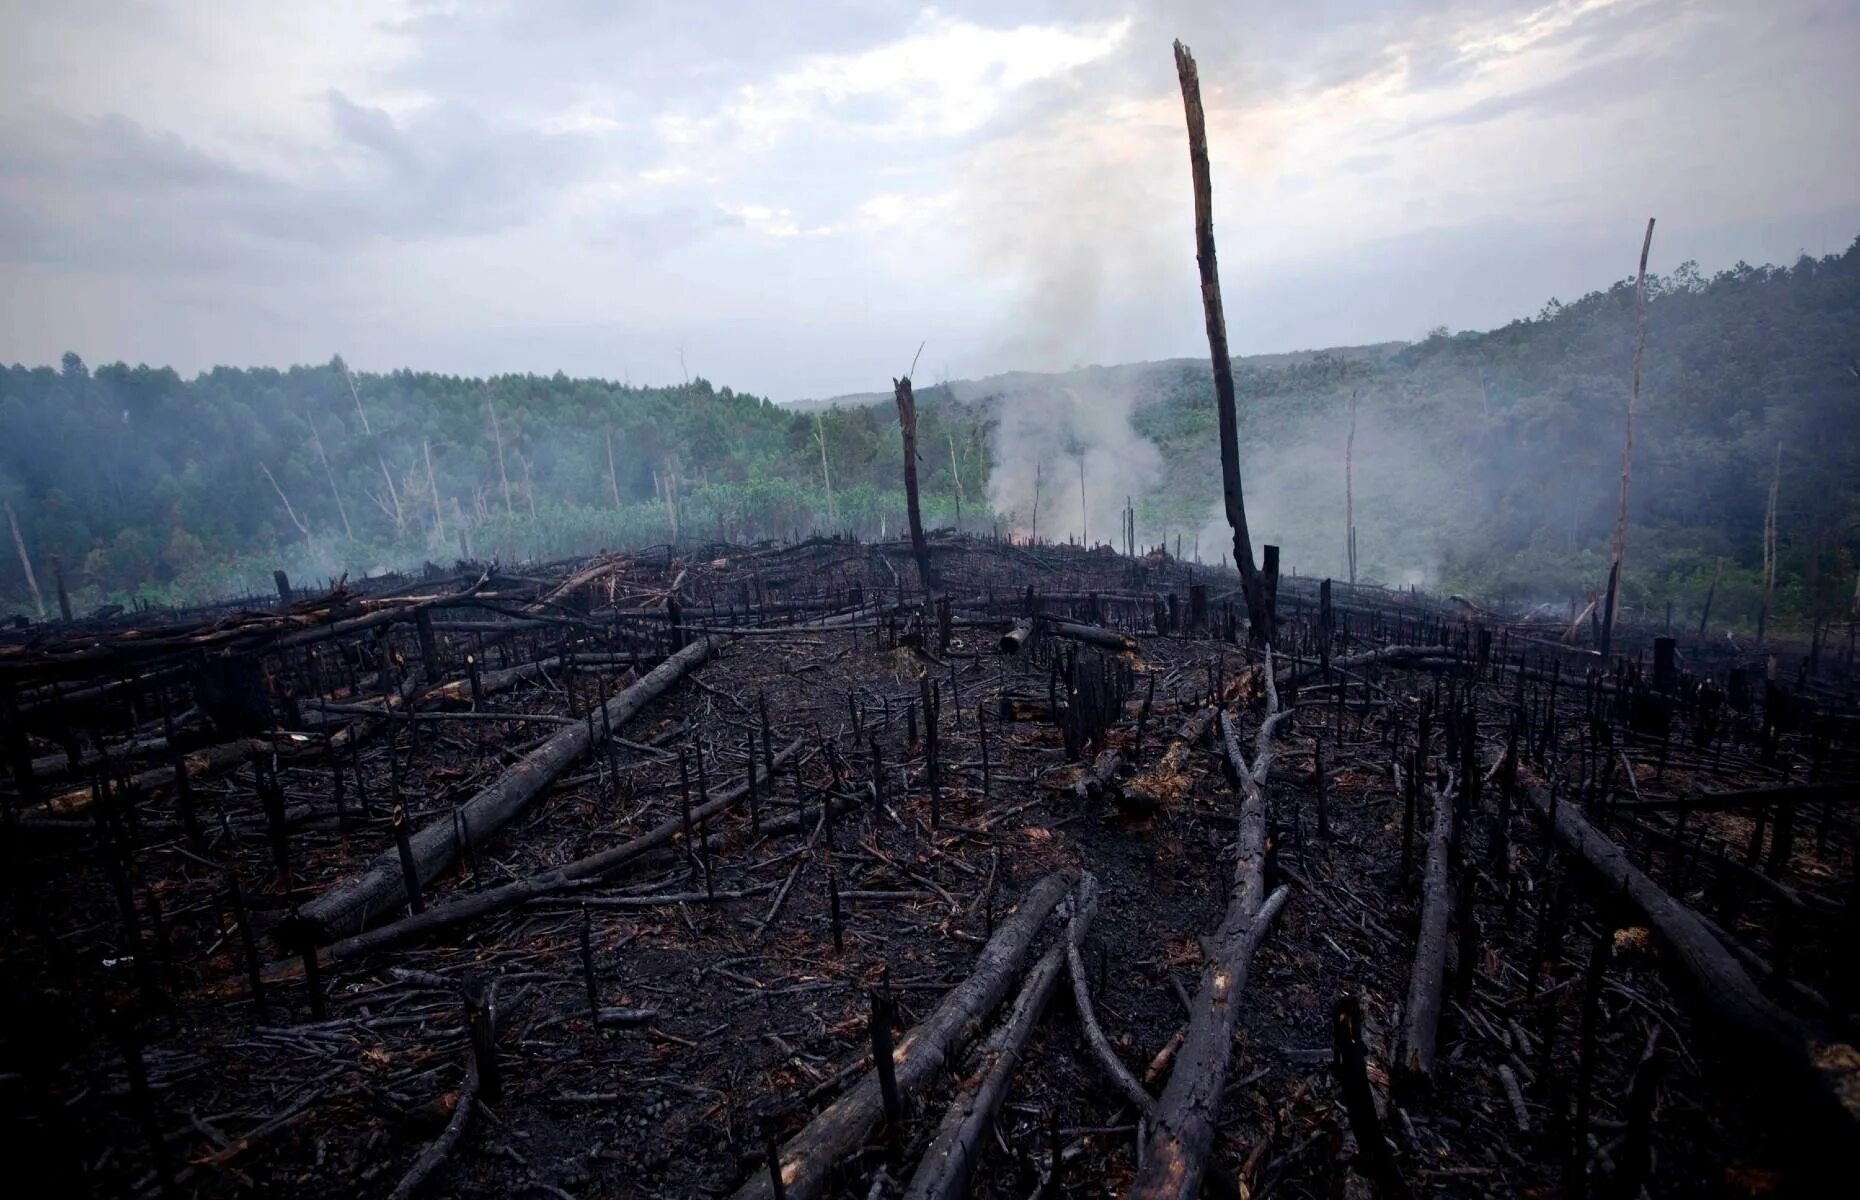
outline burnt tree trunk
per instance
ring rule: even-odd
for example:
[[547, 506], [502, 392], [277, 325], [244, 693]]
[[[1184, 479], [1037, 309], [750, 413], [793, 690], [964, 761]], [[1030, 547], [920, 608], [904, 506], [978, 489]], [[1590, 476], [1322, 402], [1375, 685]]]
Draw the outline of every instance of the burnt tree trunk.
[[[570, 891], [588, 881], [603, 878], [636, 861], [673, 845], [682, 834], [691, 843], [691, 823], [706, 824], [722, 816], [749, 795], [748, 781], [713, 796], [700, 806], [672, 817], [629, 841], [528, 877], [483, 890], [466, 892], [425, 912], [332, 943], [326, 952], [333, 961], [352, 959], [374, 951], [408, 943], [534, 899]], [[771, 786], [777, 771], [802, 751], [803, 742], [798, 738], [765, 763], [757, 786]], [[772, 832], [773, 827], [765, 821], [763, 833]]]
[[1620, 578], [1625, 552], [1630, 484], [1635, 442], [1635, 431], [1641, 379], [1641, 366], [1645, 340], [1646, 270], [1656, 220], [1649, 218], [1640, 255], [1636, 284], [1636, 338], [1631, 389], [1627, 411], [1620, 483], [1619, 506], [1612, 550], [1612, 558], [1599, 649], [1605, 660], [1610, 652]]
[[[1256, 735], [1253, 763], [1232, 762], [1241, 793], [1235, 864], [1230, 901], [1220, 927], [1210, 940], [1211, 950], [1191, 1014], [1187, 1034], [1155, 1112], [1145, 1146], [1144, 1162], [1128, 1195], [1143, 1200], [1185, 1200], [1198, 1194], [1214, 1141], [1238, 1015], [1238, 1007], [1253, 953], [1288, 894], [1283, 886], [1267, 898], [1265, 872], [1268, 817], [1264, 787], [1273, 759], [1272, 732], [1290, 710], [1281, 710], [1268, 649], [1264, 671], [1269, 709]], [[1228, 727], [1224, 740], [1229, 758], [1238, 760], [1241, 755]]]
[[1449, 873], [1449, 853], [1454, 834], [1454, 799], [1451, 790], [1435, 791], [1433, 826], [1427, 843], [1421, 924], [1405, 1010], [1406, 1017], [1400, 1069], [1406, 1083], [1420, 1083], [1433, 1077], [1452, 901]]
[[[490, 785], [464, 804], [455, 814], [472, 843], [479, 846], [521, 812], [567, 768], [589, 752], [595, 741], [591, 723], [570, 725], [514, 765]], [[345, 933], [357, 933], [369, 920], [402, 904], [407, 894], [397, 852], [390, 846], [361, 876], [332, 888], [302, 908], [296, 935], [319, 944]], [[702, 637], [606, 703], [605, 727], [617, 729], [715, 651], [717, 642]], [[421, 882], [431, 882], [453, 863], [460, 847], [452, 813], [424, 827], [411, 839], [414, 862]]]
[[1569, 802], [1554, 802], [1546, 789], [1532, 788], [1529, 796], [1540, 814], [1553, 824], [1555, 837], [1587, 863], [1609, 889], [1619, 889], [1641, 912], [1671, 953], [1671, 962], [1693, 980], [1696, 995], [1721, 1034], [1717, 1042], [1740, 1068], [1775, 1085], [1774, 1097], [1784, 1101], [1777, 1127], [1787, 1130], [1803, 1153], [1837, 1156], [1860, 1122], [1838, 1097], [1839, 1078], [1832, 1067], [1819, 1066], [1820, 1048], [1811, 1042], [1803, 1025], [1761, 992], [1746, 970], [1690, 907], [1668, 893], [1629, 860], [1620, 847], [1596, 828]]
[[[893, 1049], [896, 1084], [904, 1094], [935, 1079], [963, 1037], [999, 1005], [1032, 951], [1033, 942], [1049, 916], [1073, 887], [1073, 876], [1063, 871], [1048, 875], [1031, 888], [1014, 915], [1001, 924], [979, 954], [973, 974], [945, 995], [934, 1011], [899, 1041]], [[877, 1071], [873, 1071], [795, 1134], [781, 1147], [776, 1167], [785, 1200], [811, 1200], [827, 1194], [830, 1173], [841, 1159], [859, 1148], [884, 1115]], [[769, 1172], [759, 1172], [736, 1190], [732, 1200], [765, 1200], [776, 1194]]]
[[916, 434], [917, 430], [916, 411], [911, 379], [907, 376], [893, 380], [903, 444], [903, 462], [908, 518], [913, 552], [926, 596], [934, 596], [936, 589], [935, 575], [930, 560], [921, 517], [917, 468], [918, 458]]
[[1083, 938], [1096, 913], [1096, 896], [1087, 886], [1088, 876], [1080, 884], [1066, 938], [1052, 946], [1029, 974], [1009, 1015], [977, 1052], [973, 1070], [964, 1078], [978, 1081], [973, 1089], [963, 1088], [952, 1101], [905, 1191], [905, 1200], [958, 1200], [967, 1195], [970, 1175], [986, 1148], [985, 1140], [1001, 1107], [1024, 1049], [1067, 968], [1067, 948]]
[[1267, 602], [1263, 580], [1255, 563], [1245, 512], [1239, 462], [1235, 389], [1219, 282], [1211, 205], [1211, 176], [1197, 66], [1189, 49], [1177, 40], [1174, 49], [1187, 124], [1196, 221], [1197, 257], [1216, 398], [1221, 454], [1223, 503], [1234, 541], [1234, 562], [1242, 577], [1242, 589], [1249, 616], [1251, 639], [1257, 644], [1271, 644], [1275, 635], [1272, 612]]

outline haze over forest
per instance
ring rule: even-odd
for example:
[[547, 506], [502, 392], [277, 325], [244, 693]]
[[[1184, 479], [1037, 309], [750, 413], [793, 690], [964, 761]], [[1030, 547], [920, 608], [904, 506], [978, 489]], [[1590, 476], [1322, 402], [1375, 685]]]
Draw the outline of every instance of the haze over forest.
[[[56, 555], [81, 604], [196, 600], [266, 586], [273, 566], [313, 579], [472, 554], [512, 559], [644, 544], [683, 538], [895, 533], [902, 518], [896, 421], [886, 389], [920, 342], [926, 490], [933, 523], [1108, 541], [1130, 496], [1141, 541], [1222, 558], [1212, 398], [1194, 271], [1186, 164], [1169, 38], [1194, 45], [1208, 92], [1215, 217], [1238, 372], [1247, 500], [1255, 531], [1302, 573], [1343, 573], [1343, 456], [1355, 394], [1354, 490], [1363, 577], [1561, 606], [1606, 575], [1634, 335], [1631, 273], [1642, 222], [1658, 215], [1626, 589], [1629, 608], [1695, 607], [1723, 558], [1719, 613], [1755, 620], [1767, 494], [1778, 483], [1778, 608], [1797, 618], [1853, 601], [1859, 544], [1860, 176], [1842, 126], [1860, 98], [1850, 67], [1856, 17], [1845, 5], [1586, 1], [1548, 4], [1326, 5], [1319, 14], [1248, 5], [829, 6], [783, 22], [733, 6], [425, 5], [305, 12], [183, 5], [15, 7], [0, 82], [1, 360], [0, 487], [45, 594]], [[36, 616], [23, 562], [0, 561], [0, 598]]]

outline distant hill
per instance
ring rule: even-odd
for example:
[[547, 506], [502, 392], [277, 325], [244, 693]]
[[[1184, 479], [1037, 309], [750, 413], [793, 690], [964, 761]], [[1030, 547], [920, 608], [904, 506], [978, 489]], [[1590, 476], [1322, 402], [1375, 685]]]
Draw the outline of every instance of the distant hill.
[[[186, 599], [266, 586], [274, 565], [309, 579], [469, 553], [511, 560], [665, 541], [680, 538], [750, 538], [832, 530], [894, 534], [903, 522], [896, 421], [889, 393], [867, 393], [785, 406], [700, 379], [676, 388], [640, 388], [562, 375], [475, 379], [413, 371], [350, 376], [340, 361], [281, 370], [219, 368], [185, 380], [170, 370], [113, 363], [93, 370], [72, 354], [58, 367], [0, 369], [0, 490], [45, 593], [55, 555], [82, 602]], [[1444, 586], [1502, 600], [1563, 603], [1601, 584], [1616, 507], [1634, 341], [1634, 289], [1630, 279], [1490, 332], [1436, 333], [1421, 341], [1248, 357], [1236, 362], [1246, 500], [1256, 542], [1280, 544], [1289, 570], [1344, 573], [1346, 455], [1363, 578]], [[1739, 266], [1707, 278], [1689, 264], [1651, 281], [1624, 594], [1630, 607], [1689, 622], [1722, 558], [1715, 614], [1750, 623], [1761, 605], [1764, 515], [1772, 482], [1778, 490], [1776, 609], [1796, 620], [1850, 613], [1860, 552], [1860, 241], [1844, 253], [1778, 267]], [[1188, 358], [951, 382], [920, 388], [920, 472], [932, 523], [1115, 541], [1127, 499], [1136, 509], [1138, 540], [1218, 561], [1225, 550], [1211, 376], [1206, 360]], [[35, 604], [18, 554], [0, 554], [0, 598], [29, 613]]]

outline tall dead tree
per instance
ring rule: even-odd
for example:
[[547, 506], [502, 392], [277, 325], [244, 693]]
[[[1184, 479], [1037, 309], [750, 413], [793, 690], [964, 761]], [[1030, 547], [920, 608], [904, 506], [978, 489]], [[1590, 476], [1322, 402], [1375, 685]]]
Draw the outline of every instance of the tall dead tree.
[[962, 508], [965, 498], [959, 460], [954, 442], [953, 431], [946, 433], [949, 446], [951, 462], [952, 477], [956, 492], [956, 515], [958, 532], [962, 526]]
[[306, 540], [306, 543], [314, 549], [314, 539], [307, 525], [299, 519], [286, 495], [266, 464], [261, 460], [258, 465], [260, 470], [271, 484], [284, 506], [290, 520]]
[[[384, 457], [377, 445], [377, 461], [387, 489], [389, 503], [381, 505], [385, 512], [394, 520], [397, 534], [404, 530], [405, 519], [399, 495], [391, 473], [386, 466]], [[373, 440], [372, 430], [352, 377], [345, 363], [338, 357], [337, 362], [363, 425], [365, 436]]]
[[1612, 563], [1605, 603], [1599, 650], [1605, 658], [1610, 651], [1620, 578], [1625, 551], [1632, 463], [1645, 336], [1646, 270], [1656, 220], [1649, 217], [1640, 256], [1636, 284], [1636, 337], [1631, 389], [1627, 411], [1620, 483], [1619, 505], [1612, 549]]
[[314, 445], [322, 465], [335, 502], [343, 523], [347, 540], [353, 543], [354, 539], [352, 527], [339, 489], [321, 439], [314, 416], [310, 414], [309, 425]]
[[1253, 641], [1269, 645], [1274, 639], [1274, 621], [1267, 583], [1255, 562], [1244, 507], [1239, 463], [1235, 390], [1218, 275], [1211, 206], [1211, 180], [1204, 116], [1196, 64], [1188, 48], [1177, 40], [1174, 49], [1187, 122], [1196, 222], [1197, 257], [1215, 389], [1219, 428], [1224, 508], [1234, 538], [1234, 561], [1240, 573]]
[[679, 486], [681, 468], [677, 455], [673, 454], [667, 457], [665, 471], [660, 479], [662, 494], [667, 510], [671, 543], [676, 544], [681, 538], [681, 520]]
[[12, 536], [21, 565], [33, 597], [40, 621], [46, 620], [46, 612], [41, 592], [12, 506], [9, 500], [4, 505]]
[[829, 525], [837, 527], [837, 517], [831, 481], [823, 418], [817, 411], [814, 415], [814, 434], [820, 455], [823, 479], [823, 487], [827, 508], [827, 514]]
[[493, 435], [500, 475], [500, 484], [507, 515], [514, 515], [510, 495], [510, 491], [500, 427], [496, 415], [494, 401], [487, 383], [483, 389], [485, 394], [488, 417]]
[[617, 477], [612, 442], [612, 430], [610, 425], [605, 432], [607, 454], [609, 469], [610, 498], [615, 509], [619, 509], [621, 505], [617, 484]]
[[1036, 466], [1031, 534], [1030, 539], [1032, 543], [1037, 545], [1037, 526], [1042, 478], [1042, 471], [1041, 464], [1036, 461]]
[[1764, 640], [1772, 603], [1777, 571], [1777, 530], [1776, 517], [1779, 493], [1782, 444], [1779, 440], [1776, 450], [1774, 471], [1768, 494], [1764, 523], [1763, 560], [1763, 586], [1757, 634], [1759, 644]]
[[1721, 579], [1724, 563], [1724, 556], [1718, 556], [1714, 574], [1705, 599], [1699, 623], [1698, 632], [1700, 637], [1705, 636], [1711, 610], [1715, 596], [1716, 589]]
[[1353, 451], [1357, 421], [1357, 392], [1353, 388], [1349, 403], [1349, 424], [1346, 442], [1345, 469], [1346, 501], [1346, 551], [1348, 579], [1353, 587], [1357, 579], [1357, 561], [1356, 532], [1353, 520]]
[[441, 505], [431, 460], [429, 440], [423, 438], [422, 445], [428, 486], [434, 513], [434, 538], [442, 544], [446, 538]]
[[918, 483], [917, 418], [911, 380], [908, 375], [894, 380], [894, 389], [902, 436], [907, 513], [913, 552], [926, 596], [934, 596], [936, 589], [935, 578], [922, 525]]
[[519, 450], [517, 456], [523, 469], [523, 488], [531, 520], [535, 521], [537, 516], [534, 497], [531, 467], [531, 460]]
[[1081, 453], [1078, 459], [1081, 499], [1081, 528], [1080, 541], [1081, 545], [1089, 548], [1088, 533], [1088, 512], [1085, 465], [1084, 457]]

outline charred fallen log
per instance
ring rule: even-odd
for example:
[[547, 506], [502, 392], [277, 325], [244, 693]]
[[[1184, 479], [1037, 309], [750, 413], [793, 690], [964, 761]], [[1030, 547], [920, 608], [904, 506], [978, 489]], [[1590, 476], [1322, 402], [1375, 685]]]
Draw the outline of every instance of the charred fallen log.
[[[972, 975], [948, 993], [933, 1012], [893, 1047], [896, 1088], [905, 1095], [935, 1077], [965, 1034], [999, 1005], [1030, 953], [1035, 938], [1061, 900], [1073, 889], [1072, 873], [1063, 871], [1048, 875], [1031, 888], [1014, 914], [1001, 924], [979, 954]], [[876, 1069], [784, 1143], [775, 1166], [785, 1200], [814, 1200], [825, 1193], [830, 1171], [840, 1159], [857, 1149], [885, 1114]], [[776, 1190], [767, 1172], [759, 1172], [733, 1194], [733, 1200], [773, 1200]]]
[[[473, 845], [480, 845], [521, 812], [570, 765], [588, 753], [594, 744], [593, 724], [567, 726], [451, 814], [426, 826], [410, 839], [416, 877], [424, 885], [437, 877], [458, 858], [460, 827]], [[359, 932], [369, 921], [401, 904], [408, 894], [397, 851], [389, 847], [360, 877], [332, 888], [303, 907], [292, 929], [296, 937], [319, 945], [343, 934]], [[616, 729], [716, 651], [716, 641], [700, 638], [606, 703], [602, 726]]]
[[1088, 874], [1080, 880], [1065, 938], [1052, 946], [1029, 973], [1011, 1012], [975, 1055], [974, 1070], [968, 1077], [977, 1081], [974, 1086], [959, 1089], [904, 1191], [905, 1200], [957, 1200], [966, 1195], [970, 1174], [985, 1150], [984, 1141], [1006, 1096], [1028, 1040], [1067, 969], [1067, 956], [1089, 929], [1096, 912], [1096, 889]]
[[1529, 797], [1561, 843], [1587, 863], [1610, 889], [1620, 888], [1645, 917], [1693, 984], [1705, 1011], [1722, 1032], [1718, 1044], [1752, 1076], [1772, 1082], [1786, 1112], [1803, 1116], [1807, 1121], [1779, 1123], [1799, 1137], [1804, 1150], [1833, 1159], [1845, 1151], [1860, 1117], [1844, 1099], [1843, 1082], [1835, 1073], [1843, 1055], [1824, 1055], [1803, 1025], [1763, 995], [1744, 967], [1711, 933], [1691, 908], [1669, 894], [1629, 860], [1624, 851], [1570, 804], [1552, 797], [1546, 789], [1532, 788]]
[[1197, 995], [1186, 1037], [1157, 1108], [1147, 1141], [1145, 1161], [1128, 1195], [1153, 1200], [1168, 1197], [1185, 1200], [1198, 1194], [1215, 1134], [1238, 1015], [1238, 1004], [1253, 953], [1288, 894], [1284, 887], [1265, 897], [1265, 864], [1268, 818], [1264, 784], [1272, 766], [1274, 729], [1286, 716], [1272, 682], [1271, 648], [1266, 649], [1267, 712], [1255, 739], [1254, 762], [1236, 764], [1241, 796], [1232, 896], [1221, 926], [1211, 940], [1212, 949]]
[[1122, 789], [1119, 777], [1125, 762], [1122, 750], [1110, 749], [1101, 753], [1094, 764], [1082, 774], [1075, 787], [1075, 794], [1080, 801], [1087, 802], [1107, 797], [1120, 801]]
[[1178, 729], [1176, 736], [1165, 750], [1155, 765], [1124, 785], [1122, 793], [1127, 804], [1142, 811], [1148, 811], [1179, 798], [1187, 792], [1192, 782], [1185, 771], [1195, 749], [1204, 739], [1215, 715], [1215, 708], [1207, 707], [1189, 716]]
[[1449, 865], [1450, 851], [1454, 836], [1455, 809], [1451, 787], [1433, 790], [1433, 825], [1427, 840], [1420, 930], [1408, 990], [1400, 1067], [1404, 1082], [1417, 1085], [1433, 1078], [1452, 902]]
[[1137, 641], [1126, 634], [1096, 626], [1067, 621], [1047, 621], [1044, 626], [1045, 632], [1051, 636], [1125, 653], [1134, 652], [1138, 649]]
[[[583, 883], [600, 879], [650, 854], [673, 845], [685, 830], [685, 818], [681, 814], [626, 842], [520, 881], [465, 894], [422, 913], [330, 943], [326, 953], [336, 962], [359, 957], [370, 952], [413, 942], [438, 932], [498, 912], [505, 911], [527, 901], [568, 891]], [[688, 820], [704, 824], [723, 815], [747, 796], [750, 789], [747, 781], [713, 797], [710, 801], [691, 810]], [[786, 765], [803, 747], [798, 738], [773, 757], [759, 776], [759, 786], [766, 786], [774, 771]], [[776, 832], [773, 821], [764, 827], [765, 832]]]

